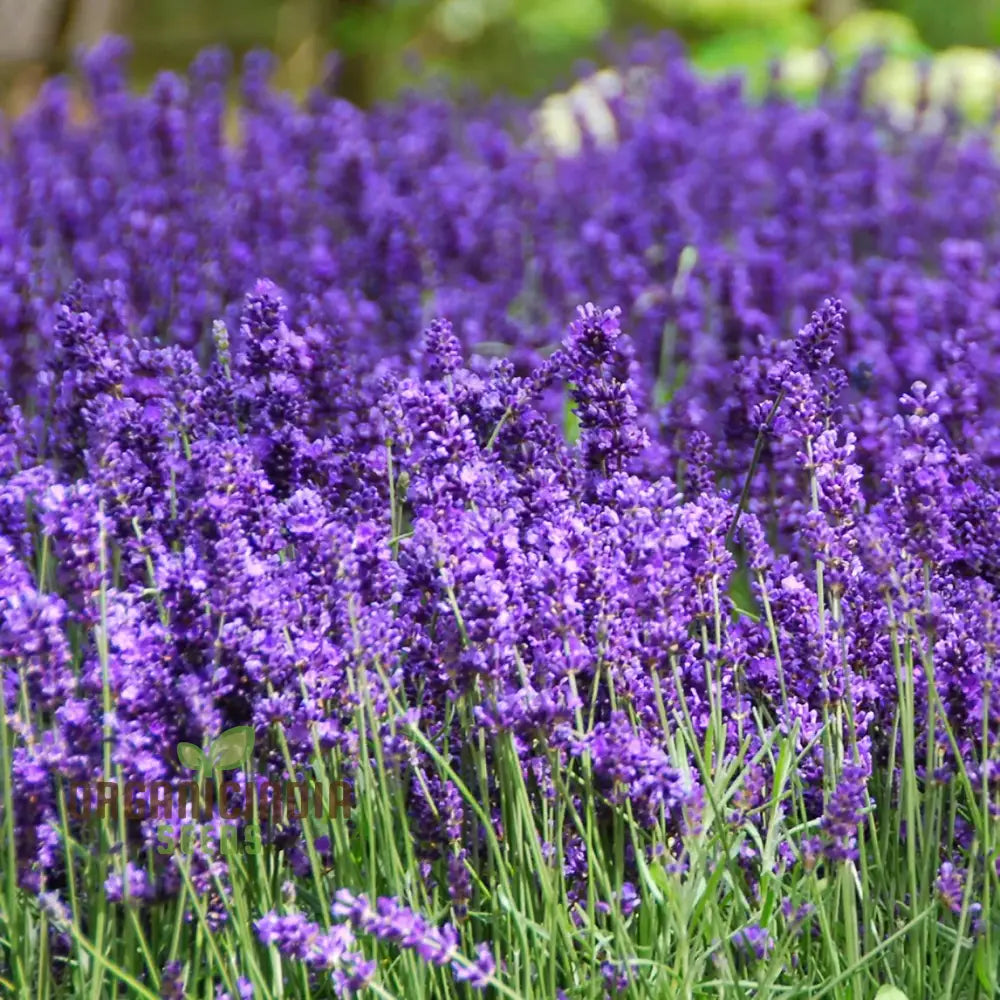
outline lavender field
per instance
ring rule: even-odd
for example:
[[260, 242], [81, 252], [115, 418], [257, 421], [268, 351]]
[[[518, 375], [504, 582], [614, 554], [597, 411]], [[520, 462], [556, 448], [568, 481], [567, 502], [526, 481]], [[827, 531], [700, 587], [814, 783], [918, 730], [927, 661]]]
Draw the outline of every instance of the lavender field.
[[271, 85], [271, 57], [205, 50], [184, 78], [164, 72], [145, 94], [128, 88], [125, 44], [109, 38], [0, 133], [0, 997], [198, 1000], [711, 998], [905, 1000], [1000, 998], [1000, 164], [994, 129], [924, 100], [905, 118], [868, 99], [875, 57], [830, 77], [808, 105], [788, 97], [779, 76], [760, 101], [745, 95], [739, 78], [702, 79], [670, 37], [623, 50], [605, 100], [610, 131], [567, 153], [548, 142], [529, 103], [425, 90], [364, 111], [336, 96], [335, 72], [300, 105]]

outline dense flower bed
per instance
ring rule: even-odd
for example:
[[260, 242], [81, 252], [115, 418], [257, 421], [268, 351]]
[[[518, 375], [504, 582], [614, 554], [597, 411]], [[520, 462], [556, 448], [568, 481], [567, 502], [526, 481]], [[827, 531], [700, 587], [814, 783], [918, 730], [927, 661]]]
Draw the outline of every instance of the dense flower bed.
[[[185, 81], [165, 74], [145, 97], [128, 94], [117, 42], [87, 57], [88, 111], [75, 119], [65, 84], [51, 82], [30, 115], [8, 125], [0, 172], [0, 647], [4, 668], [5, 983], [18, 982], [22, 947], [70, 994], [118, 926], [128, 943], [107, 975], [167, 997], [191, 988], [177, 943], [191, 934], [221, 992], [265, 996], [288, 974], [294, 996], [349, 992], [394, 975], [436, 998], [473, 985], [515, 996], [590, 996], [595, 988], [653, 997], [701, 980], [838, 984], [865, 995], [884, 941], [903, 928], [904, 983], [931, 983], [958, 940], [950, 982], [996, 983], [1000, 703], [995, 655], [1000, 614], [1000, 232], [1000, 168], [984, 138], [950, 117], [900, 129], [863, 104], [865, 66], [806, 110], [775, 96], [751, 106], [735, 82], [701, 83], [669, 42], [638, 45], [622, 69], [631, 86], [611, 102], [617, 141], [562, 158], [544, 148], [524, 107], [415, 96], [365, 114], [321, 89], [301, 108], [268, 88], [265, 56], [245, 63], [238, 142], [224, 142], [226, 58], [206, 52]], [[252, 726], [261, 773], [346, 778], [355, 792], [351, 814], [328, 822], [262, 822], [272, 866], [196, 849], [188, 857], [158, 852], [155, 818], [88, 823], [68, 797], [75, 783], [183, 781], [178, 743], [202, 745], [235, 726]], [[252, 926], [263, 957], [238, 966], [213, 949], [213, 935]]]

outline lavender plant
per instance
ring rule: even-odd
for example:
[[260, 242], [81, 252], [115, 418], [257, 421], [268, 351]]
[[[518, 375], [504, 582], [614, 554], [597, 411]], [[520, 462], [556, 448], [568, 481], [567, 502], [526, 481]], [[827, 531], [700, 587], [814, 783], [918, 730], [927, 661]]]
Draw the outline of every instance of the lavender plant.
[[[118, 41], [83, 60], [90, 112], [75, 120], [67, 81], [52, 81], [28, 116], [5, 127], [0, 226], [0, 781], [0, 987], [18, 997], [718, 997], [991, 997], [1000, 992], [998, 611], [997, 381], [1000, 168], [984, 137], [954, 117], [899, 126], [865, 103], [865, 66], [804, 110], [774, 92], [754, 106], [734, 81], [701, 82], [668, 40], [621, 55], [626, 88], [612, 106], [618, 141], [560, 158], [541, 145], [522, 105], [470, 106], [427, 94], [362, 113], [321, 88], [300, 108], [268, 87], [269, 60], [257, 53], [244, 64], [238, 137], [225, 138], [226, 56], [205, 52], [185, 80], [165, 74], [145, 96], [128, 92]], [[309, 793], [348, 785], [315, 811]]]

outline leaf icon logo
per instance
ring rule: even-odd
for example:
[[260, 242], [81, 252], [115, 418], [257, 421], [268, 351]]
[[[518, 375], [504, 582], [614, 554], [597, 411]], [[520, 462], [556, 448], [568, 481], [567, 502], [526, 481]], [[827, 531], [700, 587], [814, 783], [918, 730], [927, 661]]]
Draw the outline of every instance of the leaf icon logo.
[[253, 726], [238, 726], [225, 731], [212, 742], [208, 752], [204, 752], [192, 743], [182, 742], [177, 745], [177, 756], [181, 765], [189, 769], [201, 771], [205, 769], [213, 770], [217, 768], [223, 770], [235, 767], [252, 753], [255, 740]]
[[201, 750], [192, 743], [182, 742], [177, 745], [177, 754], [179, 762], [183, 767], [196, 770], [200, 770], [205, 762], [205, 757]]
[[212, 742], [209, 754], [212, 767], [224, 770], [235, 767], [251, 754], [253, 750], [255, 737], [253, 726], [238, 726], [225, 731]]

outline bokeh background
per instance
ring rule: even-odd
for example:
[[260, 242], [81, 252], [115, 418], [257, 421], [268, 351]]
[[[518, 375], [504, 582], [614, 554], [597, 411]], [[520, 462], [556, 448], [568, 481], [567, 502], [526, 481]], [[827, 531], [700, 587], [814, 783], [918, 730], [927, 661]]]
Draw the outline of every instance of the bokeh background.
[[961, 89], [972, 113], [991, 107], [1000, 85], [1000, 65], [993, 50], [1000, 46], [1000, 0], [893, 0], [864, 4], [856, 0], [0, 0], [0, 83], [5, 110], [15, 113], [31, 99], [41, 80], [72, 65], [74, 50], [110, 31], [133, 39], [135, 83], [142, 86], [159, 68], [183, 69], [200, 46], [223, 43], [238, 54], [261, 45], [280, 56], [280, 84], [302, 93], [319, 78], [324, 55], [332, 49], [342, 54], [337, 88], [347, 97], [363, 105], [391, 96], [421, 76], [437, 75], [483, 90], [534, 94], [563, 87], [581, 60], [599, 61], [607, 39], [623, 40], [635, 32], [672, 28], [688, 42], [693, 58], [709, 72], [745, 69], [755, 87], [765, 81], [769, 60], [781, 58], [787, 76], [807, 90], [817, 76], [820, 51], [846, 61], [870, 44], [885, 45], [891, 58], [885, 75], [887, 89], [904, 99], [912, 83], [910, 66], [930, 63], [942, 80]]

